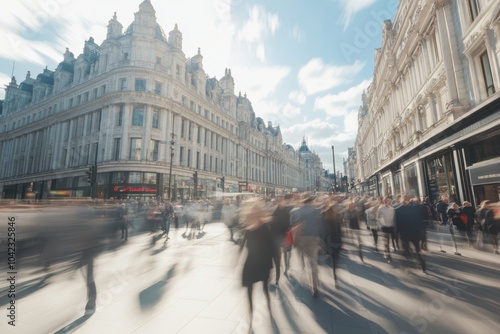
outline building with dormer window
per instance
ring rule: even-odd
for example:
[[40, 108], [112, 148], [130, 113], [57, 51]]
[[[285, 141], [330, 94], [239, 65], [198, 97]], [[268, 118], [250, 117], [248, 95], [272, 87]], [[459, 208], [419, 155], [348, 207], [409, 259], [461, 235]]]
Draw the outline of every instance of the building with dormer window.
[[[99, 46], [91, 36], [84, 44], [83, 52], [76, 56], [68, 50], [55, 70], [45, 69], [33, 79], [30, 73], [20, 82], [13, 77], [6, 87], [5, 99], [0, 102], [0, 193], [3, 198], [48, 198], [54, 196], [91, 196], [91, 189], [86, 174], [90, 166], [97, 166], [95, 191], [98, 198], [148, 197], [182, 199], [210, 196], [218, 192], [252, 191], [257, 193], [278, 195], [300, 187], [302, 172], [299, 153], [283, 141], [280, 128], [257, 117], [246, 94], [235, 94], [233, 77], [230, 69], [226, 69], [223, 78], [209, 77], [203, 68], [203, 56], [200, 49], [191, 57], [186, 56], [182, 47], [182, 34], [177, 25], [167, 34], [156, 21], [156, 12], [150, 1], [145, 0], [140, 5], [133, 21], [125, 30], [115, 14], [108, 23], [106, 38]], [[225, 177], [224, 189], [218, 188], [220, 177]], [[198, 176], [196, 185], [193, 175], [196, 171]]]

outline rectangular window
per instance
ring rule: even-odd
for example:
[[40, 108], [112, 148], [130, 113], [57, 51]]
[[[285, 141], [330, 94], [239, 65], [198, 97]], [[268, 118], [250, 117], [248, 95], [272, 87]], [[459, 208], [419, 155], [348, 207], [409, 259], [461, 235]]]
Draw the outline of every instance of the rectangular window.
[[89, 92], [86, 92], [84, 93], [83, 102], [87, 102], [89, 99]]
[[112, 183], [117, 183], [121, 184], [125, 183], [126, 177], [126, 173], [124, 172], [114, 172], [112, 175]]
[[155, 88], [154, 93], [157, 95], [161, 95], [162, 89], [162, 84], [157, 82], [155, 84]]
[[157, 140], [151, 140], [150, 143], [151, 160], [156, 161], [158, 161], [159, 147], [159, 141]]
[[88, 135], [90, 134], [92, 129], [93, 115], [92, 113], [91, 113], [87, 115], [87, 121], [86, 130], [86, 134]]
[[123, 123], [124, 105], [120, 105], [117, 115], [116, 126], [120, 127], [124, 124]]
[[67, 152], [68, 152], [67, 149], [63, 149], [63, 151], [61, 161], [61, 165], [63, 168], [66, 167]]
[[198, 126], [197, 131], [197, 143], [200, 144], [201, 138], [200, 140], [201, 134], [201, 127]]
[[179, 154], [179, 165], [182, 166], [183, 166], [184, 154], [184, 147], [180, 147]]
[[191, 122], [188, 122], [188, 140], [191, 140], [192, 138], [192, 126]]
[[185, 134], [185, 121], [183, 118], [181, 121], [181, 135], [180, 133], [181, 138], [184, 138]]
[[197, 152], [196, 155], [196, 169], [200, 169], [200, 152]]
[[469, 7], [472, 21], [474, 21], [477, 16], [479, 15], [480, 9], [479, 0], [468, 0], [469, 4]]
[[129, 160], [140, 160], [141, 158], [141, 153], [142, 139], [140, 138], [131, 138], [130, 141], [130, 149]]
[[100, 131], [101, 113], [100, 109], [99, 111], [95, 112], [95, 115], [93, 125], [93, 131]]
[[100, 94], [101, 96], [105, 94], [106, 92], [106, 85], [102, 85], [100, 88]]
[[129, 53], [128, 52], [124, 52], [122, 56], [122, 60], [128, 60], [129, 58]]
[[146, 91], [146, 80], [144, 79], [135, 79], [135, 91], [144, 92]]
[[83, 165], [88, 165], [89, 163], [90, 146], [90, 144], [86, 144], [84, 150], [84, 156]]
[[149, 184], [156, 184], [157, 182], [157, 173], [144, 173], [144, 183]]
[[141, 172], [129, 172], [128, 179], [129, 179], [128, 182], [134, 184], [138, 184], [143, 183], [143, 173]]
[[486, 92], [488, 97], [495, 93], [495, 89], [491, 69], [489, 58], [487, 52], [484, 52], [480, 57], [484, 81], [486, 89]]
[[152, 128], [158, 129], [159, 128], [159, 124], [160, 112], [159, 110], [153, 110], [152, 119]]
[[92, 95], [92, 99], [96, 99], [98, 95], [98, 88], [94, 88], [93, 91]]
[[120, 90], [122, 91], [126, 91], [127, 89], [127, 80], [126, 78], [122, 78], [121, 80], [120, 78]]
[[191, 149], [188, 149], [187, 156], [187, 167], [191, 167]]
[[69, 99], [68, 108], [72, 108], [73, 106], [73, 98], [71, 98]]
[[121, 141], [121, 138], [114, 138], [113, 149], [113, 160], [116, 161], [120, 160]]
[[203, 170], [206, 171], [207, 171], [206, 166], [207, 168], [207, 156], [205, 153], [203, 156]]
[[132, 126], [137, 126], [142, 127], [144, 124], [144, 108], [142, 107], [134, 107], [133, 111], [132, 120]]

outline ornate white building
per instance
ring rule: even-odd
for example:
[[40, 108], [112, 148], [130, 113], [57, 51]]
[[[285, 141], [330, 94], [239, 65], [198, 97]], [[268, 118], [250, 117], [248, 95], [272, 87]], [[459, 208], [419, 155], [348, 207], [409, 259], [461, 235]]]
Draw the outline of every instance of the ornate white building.
[[[156, 21], [155, 11], [150, 1], [145, 0], [140, 5], [133, 22], [124, 31], [115, 14], [108, 24], [106, 38], [100, 46], [91, 38], [85, 42], [83, 53], [75, 57], [68, 49], [64, 54], [64, 59], [54, 71], [46, 69], [34, 78], [28, 73], [23, 81], [18, 84], [14, 76], [6, 88], [5, 100], [0, 102], [0, 195], [5, 198], [46, 198], [52, 196], [89, 196], [91, 191], [86, 174], [90, 166], [97, 165], [96, 193], [99, 198], [110, 198], [135, 196], [167, 198], [169, 192], [174, 200], [208, 196], [220, 190], [222, 176], [225, 191], [253, 191], [265, 194], [280, 194], [301, 186], [304, 165], [299, 162], [300, 154], [283, 141], [280, 129], [256, 116], [249, 99], [244, 95], [235, 95], [231, 70], [227, 69], [220, 80], [208, 76], [203, 69], [203, 57], [200, 50], [188, 59], [182, 49], [182, 34], [176, 25], [167, 36]], [[194, 179], [197, 172], [196, 190]]]
[[500, 186], [500, 144], [500, 96], [498, 90], [500, 83], [500, 2], [493, 0], [421, 0], [417, 1], [401, 0], [394, 19], [385, 21], [383, 25], [382, 45], [375, 53], [375, 65], [373, 82], [363, 96], [363, 103], [359, 112], [359, 128], [356, 141], [357, 171], [358, 186], [375, 195], [394, 195], [402, 193], [420, 196], [430, 196], [433, 201], [441, 196], [449, 196], [460, 201], [467, 200], [478, 202], [483, 199], [499, 200]]

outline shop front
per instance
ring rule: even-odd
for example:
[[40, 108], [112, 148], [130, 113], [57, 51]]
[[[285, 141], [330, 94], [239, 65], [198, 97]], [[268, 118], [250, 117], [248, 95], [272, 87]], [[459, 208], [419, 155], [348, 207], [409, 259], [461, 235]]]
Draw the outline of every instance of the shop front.
[[496, 158], [490, 160], [484, 161], [474, 164], [468, 168], [470, 177], [470, 181], [473, 188], [474, 200], [477, 205], [484, 200], [489, 200], [495, 202], [500, 201], [500, 158]]

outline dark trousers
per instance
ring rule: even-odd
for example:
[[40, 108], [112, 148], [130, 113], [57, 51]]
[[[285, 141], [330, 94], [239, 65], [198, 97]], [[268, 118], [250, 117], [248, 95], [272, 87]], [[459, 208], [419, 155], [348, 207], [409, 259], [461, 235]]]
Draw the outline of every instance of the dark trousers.
[[283, 236], [273, 236], [274, 248], [273, 257], [273, 261], [275, 266], [276, 272], [276, 283], [278, 283], [280, 276], [281, 266], [281, 262], [282, 252], [281, 248], [283, 244]]
[[405, 257], [408, 259], [410, 256], [410, 243], [413, 244], [414, 248], [415, 248], [415, 252], [420, 263], [423, 272], [427, 271], [426, 270], [426, 264], [420, 252], [420, 239], [417, 235], [417, 237], [407, 238], [402, 238], [402, 244], [404, 252]]

